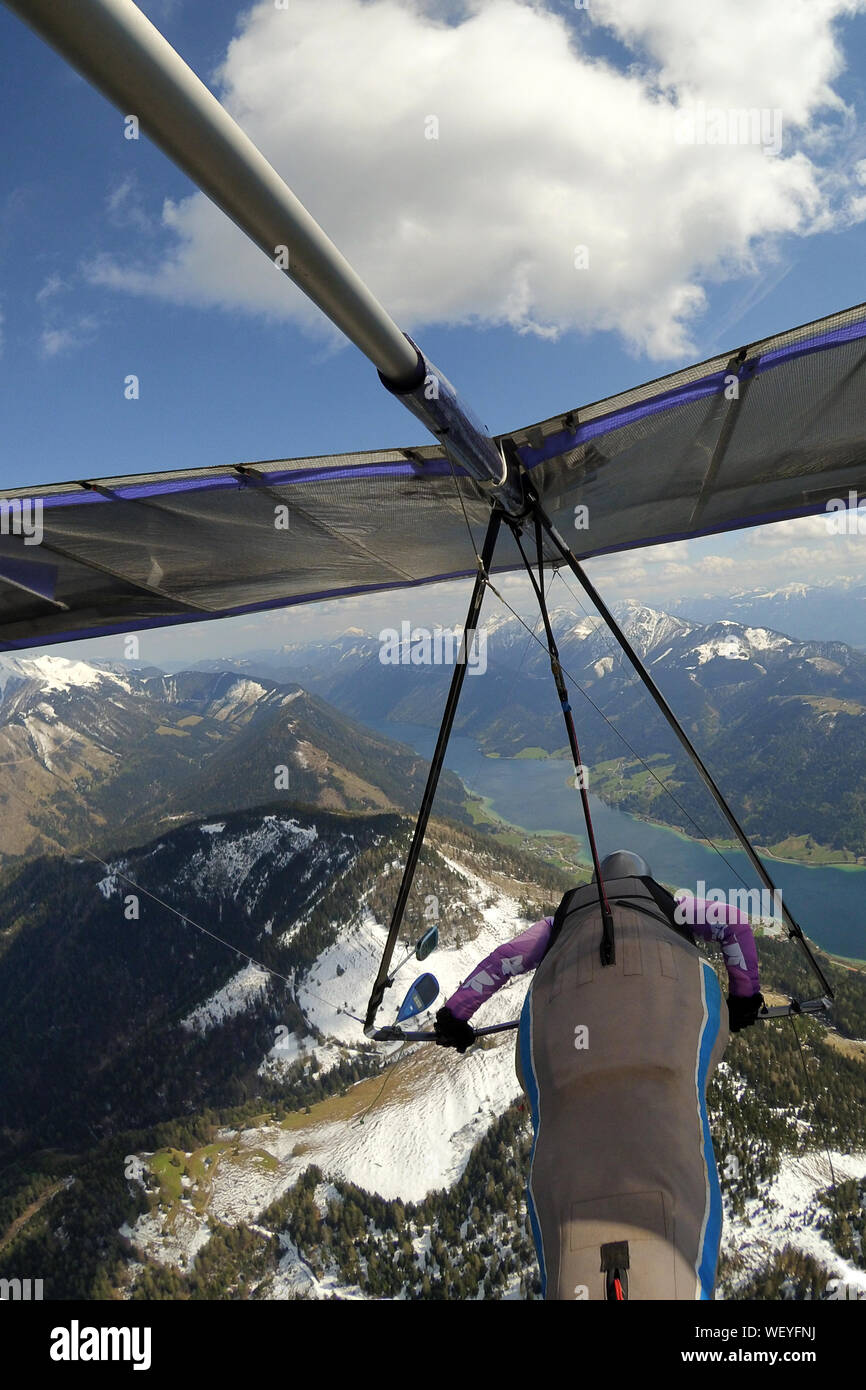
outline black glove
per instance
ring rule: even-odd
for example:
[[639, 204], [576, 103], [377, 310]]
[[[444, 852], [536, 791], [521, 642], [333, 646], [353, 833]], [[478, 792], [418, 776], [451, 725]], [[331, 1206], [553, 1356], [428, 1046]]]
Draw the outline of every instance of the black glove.
[[460, 1054], [464, 1054], [469, 1046], [475, 1041], [475, 1032], [468, 1022], [456, 1018], [447, 1007], [443, 1007], [436, 1013], [434, 1028], [437, 1044], [446, 1047], [454, 1047]]
[[760, 1008], [764, 1006], [763, 994], [757, 993], [748, 997], [728, 996], [729, 1025], [731, 1032], [736, 1032], [755, 1023]]

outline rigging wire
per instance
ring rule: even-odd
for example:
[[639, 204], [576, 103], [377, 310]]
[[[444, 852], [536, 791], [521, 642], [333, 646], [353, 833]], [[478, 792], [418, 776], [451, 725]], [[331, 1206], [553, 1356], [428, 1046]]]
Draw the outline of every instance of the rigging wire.
[[399, 1064], [403, 1059], [403, 1055], [409, 1045], [408, 1041], [404, 1042], [397, 1051], [396, 1055], [393, 1055], [386, 1060], [384, 1068], [386, 1073], [381, 1086], [374, 1099], [353, 1125], [355, 1128], [363, 1124], [368, 1116], [379, 1103]]
[[[292, 997], [297, 1001], [297, 991], [294, 982], [288, 977], [261, 962], [248, 952], [219, 936], [141, 885], [127, 875], [116, 869], [89, 849], [84, 848], [83, 853], [104, 867], [109, 873], [129, 884], [137, 891], [150, 898], [182, 921], [190, 925], [266, 973], [288, 985], [292, 993]], [[304, 990], [313, 998], [332, 1009], [334, 1004], [316, 995], [304, 985]], [[340, 1011], [355, 1022], [364, 1022], [344, 1008]]]
[[[659, 785], [674, 802], [699, 833], [702, 839], [708, 843], [726, 864], [736, 878], [748, 889], [748, 883], [741, 873], [730, 861], [694, 817], [682, 804], [667, 784], [658, 775], [634, 747], [623, 733], [610, 719], [588, 693], [573, 674], [560, 662], [560, 668], [565, 676], [619, 738]], [[488, 586], [497, 598], [527, 630], [547, 655], [547, 650], [540, 638], [528, 625], [524, 619], [508, 601], [488, 578]]]
[[[534, 492], [530, 489], [536, 513], [564, 561], [569, 567], [605, 621], [639, 676], [649, 694], [692, 761], [735, 834], [764, 887], [775, 896], [778, 891], [770, 874], [697, 749], [689, 737], [670, 704], [654, 680], [604, 600], [543, 509]], [[801, 928], [779, 895], [779, 901], [789, 938], [796, 940], [810, 967], [821, 983], [825, 997], [832, 1000], [835, 992], [826, 977]]]
[[[682, 804], [666, 784], [637, 752], [622, 732], [613, 724], [570, 672], [560, 664], [560, 669], [628, 748], [658, 784], [670, 797], [699, 833], [725, 863], [730, 871], [748, 891], [749, 883], [705, 831], [694, 817]], [[453, 463], [449, 459], [452, 477], [472, 545], [479, 567], [483, 568], [456, 476]], [[529, 630], [524, 620], [507, 601], [487, 576], [488, 586], [504, 606]], [[553, 564], [554, 571], [559, 575], [568, 592], [572, 592], [561, 573], [562, 566]], [[586, 617], [590, 616], [576, 595], [572, 594]], [[603, 617], [599, 614], [607, 639], [611, 636]], [[617, 655], [621, 671], [623, 659], [621, 650]], [[536, 640], [544, 651], [544, 645], [536, 635]], [[517, 539], [516, 529], [512, 526], [512, 531]]]
[[[296, 984], [290, 979], [214, 933], [183, 913], [116, 869], [89, 848], [71, 849], [48, 832], [39, 831], [41, 838], [54, 844], [64, 859], [74, 858], [80, 854], [85, 854], [106, 869], [108, 873], [123, 879], [139, 892], [152, 899], [165, 909], [222, 945], [233, 951], [268, 974], [289, 985], [294, 1001], [298, 1002]], [[336, 1007], [333, 1003], [315, 994], [304, 984], [304, 992], [314, 999], [330, 1008]], [[3, 789], [26, 810], [26, 801], [7, 786]], [[357, 1022], [363, 1021], [344, 1007], [339, 1007], [338, 1012]], [[152, 1026], [148, 1025], [145, 1032]]]
[[583, 775], [583, 767], [566, 684], [562, 671], [558, 650], [551, 624], [544, 591], [543, 547], [540, 522], [536, 519], [535, 530], [538, 570], [537, 579], [523, 548], [518, 528], [514, 526], [512, 531], [536, 596], [544, 624], [550, 667], [563, 715], [583, 812], [603, 926], [603, 932], [600, 952], [603, 965], [612, 965], [615, 959], [613, 918], [604, 883], [598, 853], [588, 796]]
[[[479, 555], [453, 464], [449, 457], [451, 475], [480, 572], [484, 575], [487, 585], [499, 600], [526, 629], [529, 634], [547, 654], [553, 665], [550, 643], [554, 641], [544, 602], [544, 594], [530, 567], [522, 547], [518, 526], [510, 524], [511, 530], [536, 594], [545, 622], [548, 644], [547, 649], [537, 635], [498, 590], [484, 569], [483, 561]], [[747, 881], [670, 789], [634, 748], [622, 732], [614, 725], [571, 673], [562, 664], [556, 650], [554, 676], [558, 672], [569, 679], [607, 724], [616, 733], [662, 789], [666, 792], [699, 833], [702, 839], [712, 847], [726, 865], [734, 877], [748, 890], [749, 886]], [[601, 876], [597, 863], [597, 857], [591, 823], [587, 809], [587, 829], [590, 849], [598, 880], [601, 885]], [[538, 548], [538, 561], [543, 583], [542, 545], [539, 520], [536, 516], [536, 541]], [[606, 932], [603, 948], [603, 960], [606, 956], [605, 946], [609, 950]], [[622, 671], [622, 653], [618, 653], [618, 660]], [[582, 612], [589, 617], [582, 603], [579, 603]], [[561, 567], [554, 565], [554, 572], [559, 574]], [[586, 791], [581, 791], [582, 798], [586, 803]], [[606, 625], [602, 617], [601, 624], [606, 631]], [[571, 592], [570, 587], [566, 584], [567, 591]], [[602, 914], [606, 917], [602, 903]]]
[[458, 481], [453, 460], [446, 450], [446, 455], [450, 468], [451, 476], [467, 529], [478, 568], [483, 572], [483, 562], [477, 546]]
[[[523, 620], [503, 597], [486, 574], [487, 586], [514, 617], [518, 618], [528, 635], [519, 665], [508, 689], [513, 689], [525, 661], [532, 640], [536, 641], [542, 649], [547, 651], [537, 633], [537, 629], [544, 616], [541, 605], [532, 628]], [[468, 517], [452, 460], [448, 455], [452, 479], [461, 508], [469, 537], [479, 569], [483, 571], [483, 563], [475, 542], [474, 534]], [[483, 752], [479, 758], [474, 780], [478, 780]], [[514, 534], [519, 547], [519, 539]]]
[[[371, 990], [364, 1027], [368, 1035], [374, 1031], [376, 1015], [383, 1002], [385, 990], [392, 984], [388, 971], [412, 885], [422, 847], [466, 673], [466, 659], [454, 665], [445, 706], [428, 772], [424, 790], [390, 923], [378, 971]], [[502, 518], [501, 509], [493, 508], [490, 513], [479, 569], [474, 582], [464, 625], [464, 649], [466, 645], [465, 634], [469, 631], [476, 632], [487, 585], [487, 567], [491, 565]]]
[[[637, 751], [620, 730], [573, 677], [569, 677], [575, 684], [580, 692], [610, 728], [622, 741], [658, 785], [670, 798], [697, 831], [699, 835], [719, 856], [739, 881], [748, 889], [748, 882], [704, 829], [700, 823], [678, 798], [669, 786]], [[587, 618], [593, 617], [583, 608], [578, 595], [574, 594], [564, 577], [561, 568], [556, 568], [556, 574], [569, 593], [579, 605]], [[617, 658], [621, 672], [625, 669], [622, 652], [614, 649], [613, 653]], [[600, 625], [607, 639], [610, 635], [599, 614]], [[638, 684], [639, 678], [635, 675], [633, 683]]]

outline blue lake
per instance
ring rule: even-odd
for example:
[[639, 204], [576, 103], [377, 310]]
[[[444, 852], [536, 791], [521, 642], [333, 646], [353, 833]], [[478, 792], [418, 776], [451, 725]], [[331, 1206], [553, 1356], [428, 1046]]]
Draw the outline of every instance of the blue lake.
[[[494, 811], [505, 820], [530, 831], [549, 830], [574, 835], [581, 857], [589, 860], [579, 796], [573, 786], [571, 764], [560, 760], [521, 760], [486, 758], [472, 739], [454, 735], [449, 746], [445, 767], [459, 775], [471, 792], [488, 799]], [[695, 892], [700, 879], [707, 887], [728, 891], [733, 888], [760, 886], [743, 851], [724, 850], [733, 871], [714, 849], [673, 829], [639, 820], [589, 796], [600, 855], [626, 847], [646, 857], [658, 879]], [[866, 868], [814, 867], [766, 859], [767, 868], [794, 918], [815, 942], [838, 955], [866, 959]], [[368, 721], [378, 732], [406, 744], [429, 758], [435, 745], [436, 731], [422, 726]], [[707, 823], [720, 836], [715, 808], [707, 793]]]

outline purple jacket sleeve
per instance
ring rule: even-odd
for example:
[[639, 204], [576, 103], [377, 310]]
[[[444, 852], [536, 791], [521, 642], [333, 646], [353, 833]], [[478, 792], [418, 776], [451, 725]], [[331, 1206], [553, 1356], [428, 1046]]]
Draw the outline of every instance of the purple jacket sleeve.
[[679, 916], [695, 935], [706, 941], [714, 941], [721, 945], [729, 980], [731, 996], [748, 997], [760, 992], [758, 961], [754, 936], [747, 916], [728, 904], [696, 898], [690, 894], [678, 893], [676, 899], [681, 909]]
[[467, 1021], [477, 1009], [512, 977], [534, 970], [546, 952], [554, 919], [549, 917], [540, 920], [515, 939], [498, 947], [484, 959], [471, 975], [445, 1003], [455, 1018]]

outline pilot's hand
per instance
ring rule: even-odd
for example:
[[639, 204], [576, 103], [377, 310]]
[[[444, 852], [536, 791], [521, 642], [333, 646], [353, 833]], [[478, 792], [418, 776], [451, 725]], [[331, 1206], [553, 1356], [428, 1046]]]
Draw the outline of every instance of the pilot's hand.
[[728, 997], [729, 1024], [731, 1032], [736, 1032], [755, 1023], [760, 1009], [764, 1006], [764, 1000], [761, 993], [757, 993], [751, 996], [745, 997], [732, 995]]
[[446, 1047], [454, 1047], [459, 1053], [464, 1054], [469, 1046], [475, 1041], [475, 1032], [468, 1022], [456, 1018], [447, 1006], [438, 1009], [435, 1019], [434, 1028], [437, 1044]]

